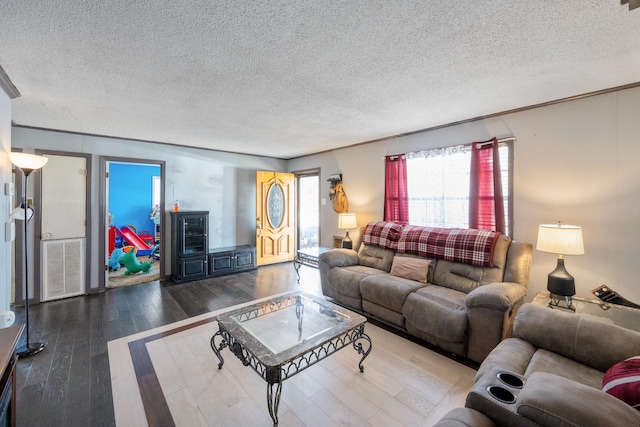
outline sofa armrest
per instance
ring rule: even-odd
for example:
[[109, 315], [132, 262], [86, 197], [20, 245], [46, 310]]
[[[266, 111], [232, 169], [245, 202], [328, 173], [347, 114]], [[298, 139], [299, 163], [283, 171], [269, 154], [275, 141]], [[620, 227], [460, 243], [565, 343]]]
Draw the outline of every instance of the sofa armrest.
[[524, 301], [524, 297], [527, 288], [515, 282], [502, 282], [483, 285], [470, 292], [465, 299], [465, 304], [468, 310], [468, 342], [467, 357], [477, 362], [482, 362], [485, 358], [498, 343], [505, 338], [511, 336], [515, 314]]
[[480, 412], [466, 407], [459, 408], [455, 408], [449, 412], [434, 425], [434, 427], [495, 427], [495, 425], [487, 416]]
[[499, 283], [494, 283], [481, 286], [475, 289], [468, 294], [465, 300], [465, 305], [470, 309], [479, 307], [496, 309], [500, 311], [508, 311], [526, 295], [526, 287], [514, 282], [501, 282]]
[[636, 426], [640, 425], [640, 413], [622, 401], [602, 391], [567, 379], [553, 374], [542, 372], [535, 372], [530, 375], [518, 398], [517, 407], [518, 414], [543, 426], [573, 425], [578, 426], [596, 426], [613, 425]]
[[319, 255], [319, 260], [321, 263], [325, 263], [328, 268], [345, 267], [354, 265], [358, 265], [358, 256], [356, 251], [349, 249], [333, 249], [328, 251], [324, 252]]

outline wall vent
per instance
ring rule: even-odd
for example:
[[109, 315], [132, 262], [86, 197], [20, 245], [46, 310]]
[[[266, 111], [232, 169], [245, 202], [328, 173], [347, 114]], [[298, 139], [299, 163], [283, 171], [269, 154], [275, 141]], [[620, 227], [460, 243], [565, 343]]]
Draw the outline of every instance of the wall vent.
[[78, 239], [42, 241], [42, 273], [43, 301], [58, 299], [83, 294], [85, 286], [85, 253], [84, 249], [85, 239], [82, 238]]

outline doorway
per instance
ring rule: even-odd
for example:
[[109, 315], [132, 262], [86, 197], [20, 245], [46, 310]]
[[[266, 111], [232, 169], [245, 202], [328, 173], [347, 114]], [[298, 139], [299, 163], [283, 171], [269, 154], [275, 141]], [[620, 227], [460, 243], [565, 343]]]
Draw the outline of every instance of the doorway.
[[104, 170], [104, 208], [102, 214], [105, 218], [103, 234], [105, 239], [103, 247], [105, 264], [104, 287], [109, 288], [126, 286], [158, 280], [162, 278], [162, 265], [161, 254], [164, 213], [162, 207], [164, 203], [164, 162], [135, 159], [103, 158], [101, 166]]
[[295, 174], [297, 183], [297, 216], [298, 220], [297, 225], [298, 235], [297, 242], [297, 249], [305, 249], [319, 247], [319, 238], [320, 234], [319, 219], [320, 208], [319, 199], [319, 185], [320, 187], [319, 175], [320, 171], [316, 169], [314, 170], [293, 173]]
[[[26, 239], [28, 245], [33, 247], [33, 260], [30, 259], [29, 273], [33, 278], [29, 292], [33, 303], [64, 298], [88, 293], [90, 280], [90, 270], [87, 266], [91, 257], [90, 211], [91, 189], [89, 180], [91, 175], [91, 156], [86, 154], [41, 150], [36, 150], [36, 154], [43, 155], [49, 159], [46, 167], [38, 171], [30, 182], [28, 205], [33, 207], [37, 214]], [[24, 234], [21, 227], [16, 227], [16, 238], [13, 250], [15, 263], [13, 281], [14, 287], [13, 298], [15, 305], [22, 305], [24, 301], [23, 277], [24, 265], [23, 252]], [[13, 178], [17, 186], [12, 206], [18, 203], [17, 198], [24, 191], [19, 172]]]

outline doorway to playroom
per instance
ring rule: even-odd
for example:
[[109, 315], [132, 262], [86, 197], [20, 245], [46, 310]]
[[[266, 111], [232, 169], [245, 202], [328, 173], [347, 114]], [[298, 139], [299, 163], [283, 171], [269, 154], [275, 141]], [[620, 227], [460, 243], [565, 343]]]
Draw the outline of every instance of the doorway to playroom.
[[125, 286], [157, 280], [161, 279], [161, 248], [164, 198], [163, 193], [163, 163], [144, 160], [116, 159], [107, 159], [104, 164], [105, 170], [106, 268], [105, 287], [109, 288]]

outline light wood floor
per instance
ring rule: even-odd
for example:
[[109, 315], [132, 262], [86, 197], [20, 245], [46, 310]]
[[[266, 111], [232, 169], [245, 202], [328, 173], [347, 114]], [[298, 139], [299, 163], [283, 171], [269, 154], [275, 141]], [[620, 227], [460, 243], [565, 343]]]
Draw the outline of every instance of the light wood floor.
[[[246, 367], [228, 350], [223, 350], [224, 366], [218, 370], [218, 361], [208, 343], [217, 328], [212, 313], [192, 320], [193, 327], [183, 322], [110, 342], [109, 351], [117, 425], [136, 426], [151, 425], [202, 426], [264, 426], [273, 425], [267, 410], [266, 384], [251, 368]], [[463, 406], [466, 395], [473, 383], [475, 370], [369, 323], [365, 328], [373, 343], [371, 354], [364, 360], [365, 372], [358, 371], [359, 354], [348, 347], [284, 382], [279, 414], [280, 426], [431, 426], [452, 408]], [[140, 401], [134, 370], [144, 375], [138, 379], [148, 393], [150, 386], [150, 373], [155, 373], [163, 396]], [[134, 368], [132, 361], [141, 353], [133, 347], [143, 340], [151, 365]], [[161, 416], [154, 408], [161, 399], [166, 400], [168, 411]]]

